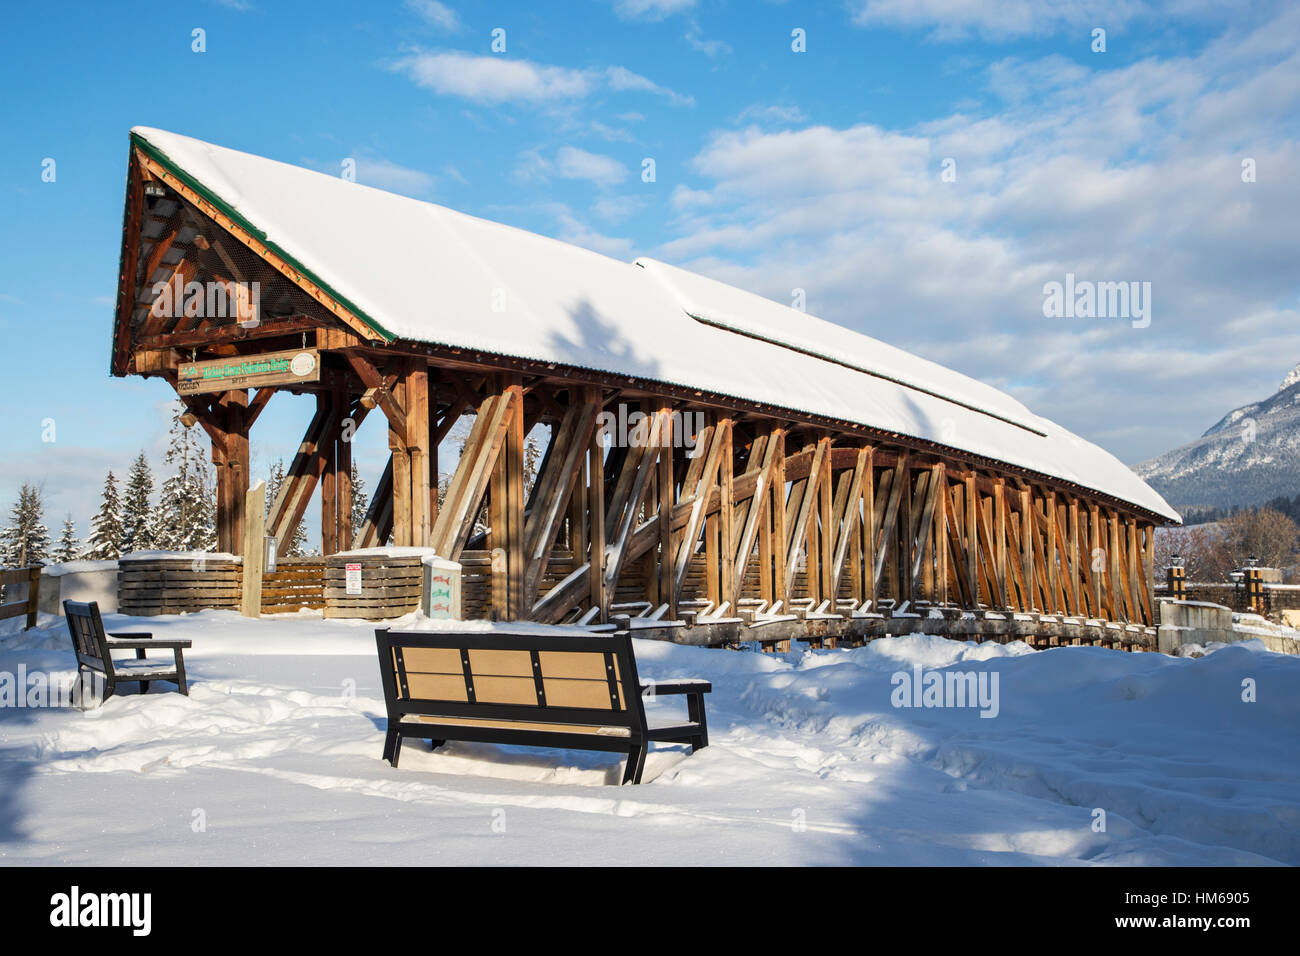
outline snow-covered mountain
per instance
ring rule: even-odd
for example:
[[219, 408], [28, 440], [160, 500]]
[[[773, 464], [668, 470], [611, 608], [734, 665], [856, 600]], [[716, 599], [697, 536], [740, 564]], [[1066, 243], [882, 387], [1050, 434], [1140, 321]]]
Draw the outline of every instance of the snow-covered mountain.
[[1280, 495], [1294, 496], [1300, 493], [1300, 364], [1285, 377], [1276, 392], [1268, 398], [1231, 411], [1196, 440], [1133, 467], [1135, 472], [1155, 488], [1174, 508], [1244, 506], [1257, 505]]

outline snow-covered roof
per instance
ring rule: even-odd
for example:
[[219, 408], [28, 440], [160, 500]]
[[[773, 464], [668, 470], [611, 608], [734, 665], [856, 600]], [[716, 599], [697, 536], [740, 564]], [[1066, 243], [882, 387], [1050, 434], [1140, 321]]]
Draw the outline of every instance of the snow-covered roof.
[[1175, 521], [1178, 516], [1161, 497], [1111, 454], [1032, 412], [1017, 400], [985, 384], [874, 339], [736, 288], [651, 259], [623, 262], [559, 241], [327, 175], [155, 129], [138, 127], [132, 131], [138, 144], [252, 229], [353, 310], [382, 338], [409, 340], [632, 376], [881, 429], [997, 460], [1108, 495]]

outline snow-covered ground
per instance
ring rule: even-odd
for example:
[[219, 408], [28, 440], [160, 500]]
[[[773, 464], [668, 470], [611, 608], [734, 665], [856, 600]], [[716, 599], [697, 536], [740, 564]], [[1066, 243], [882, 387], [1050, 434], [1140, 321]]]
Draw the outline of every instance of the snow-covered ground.
[[[395, 771], [380, 760], [385, 720], [371, 625], [300, 615], [248, 621], [229, 611], [144, 620], [108, 614], [106, 626], [192, 639], [189, 699], [158, 685], [147, 695], [116, 696], [99, 709], [0, 707], [0, 863], [268, 864], [1253, 864], [1300, 861], [1300, 659], [1266, 652], [1256, 641], [1220, 648], [1196, 659], [1078, 647], [1032, 652], [1025, 645], [967, 644], [923, 636], [878, 640], [863, 648], [768, 655], [636, 642], [643, 678], [705, 677], [715, 684], [707, 703], [712, 746], [692, 756], [680, 747], [652, 750], [643, 786], [619, 788], [620, 756], [451, 743], [435, 754], [410, 740]], [[895, 708], [895, 674], [919, 667], [998, 676], [997, 717], [985, 718], [973, 708]], [[0, 635], [0, 677], [19, 671], [72, 674], [74, 666], [63, 621], [51, 618], [35, 631]], [[669, 716], [681, 702], [665, 699], [649, 712]], [[1255, 702], [1243, 702], [1243, 681], [1254, 688]]]

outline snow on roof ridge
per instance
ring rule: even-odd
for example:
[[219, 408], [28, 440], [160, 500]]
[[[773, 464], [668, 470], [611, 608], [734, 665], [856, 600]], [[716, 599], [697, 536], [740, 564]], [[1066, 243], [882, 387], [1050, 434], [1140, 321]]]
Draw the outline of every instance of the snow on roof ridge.
[[[1040, 428], [1033, 413], [1014, 398], [961, 373], [943, 367], [860, 332], [751, 292], [642, 256], [634, 262], [654, 276], [677, 298], [685, 312], [694, 320], [807, 354], [938, 398], [1009, 423], [1044, 437], [1046, 433]], [[766, 326], [721, 305], [709, 305], [683, 288], [682, 278], [690, 276], [688, 281], [746, 302], [750, 309], [763, 311], [771, 320]], [[960, 384], [965, 395], [942, 394], [939, 383], [923, 381], [922, 373], [946, 375], [946, 385]], [[871, 351], [884, 352], [896, 361], [903, 356], [912, 369], [885, 368], [885, 364], [865, 357]], [[839, 344], [862, 348], [861, 352], [833, 354], [826, 341], [817, 341], [817, 333], [839, 340]], [[800, 326], [812, 326], [811, 331]]]
[[[904, 435], [1062, 480], [1179, 521], [1161, 497], [1109, 453], [1036, 415], [1010, 396], [990, 386], [823, 319], [809, 318], [830, 341], [825, 349], [804, 348], [787, 306], [649, 258], [632, 264], [534, 233], [314, 171], [148, 127], [135, 127], [132, 132], [176, 169], [224, 202], [255, 229], [359, 310], [359, 317], [397, 338], [651, 380]], [[734, 330], [692, 318], [664, 277], [706, 302], [695, 311], [729, 316]], [[766, 335], [742, 334], [747, 325]], [[850, 361], [834, 358], [837, 347]]]

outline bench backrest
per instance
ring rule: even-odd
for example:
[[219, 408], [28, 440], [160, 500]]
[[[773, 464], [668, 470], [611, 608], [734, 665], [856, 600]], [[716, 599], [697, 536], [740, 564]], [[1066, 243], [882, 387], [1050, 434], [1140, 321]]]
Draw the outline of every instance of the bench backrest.
[[379, 628], [376, 635], [381, 674], [390, 719], [406, 714], [532, 721], [627, 728], [632, 737], [641, 737], [646, 725], [630, 636], [626, 634], [562, 636], [520, 632], [401, 632]]
[[107, 670], [112, 664], [106, 645], [107, 640], [97, 602], [83, 603], [65, 600], [63, 603], [65, 616], [78, 662], [99, 670]]

